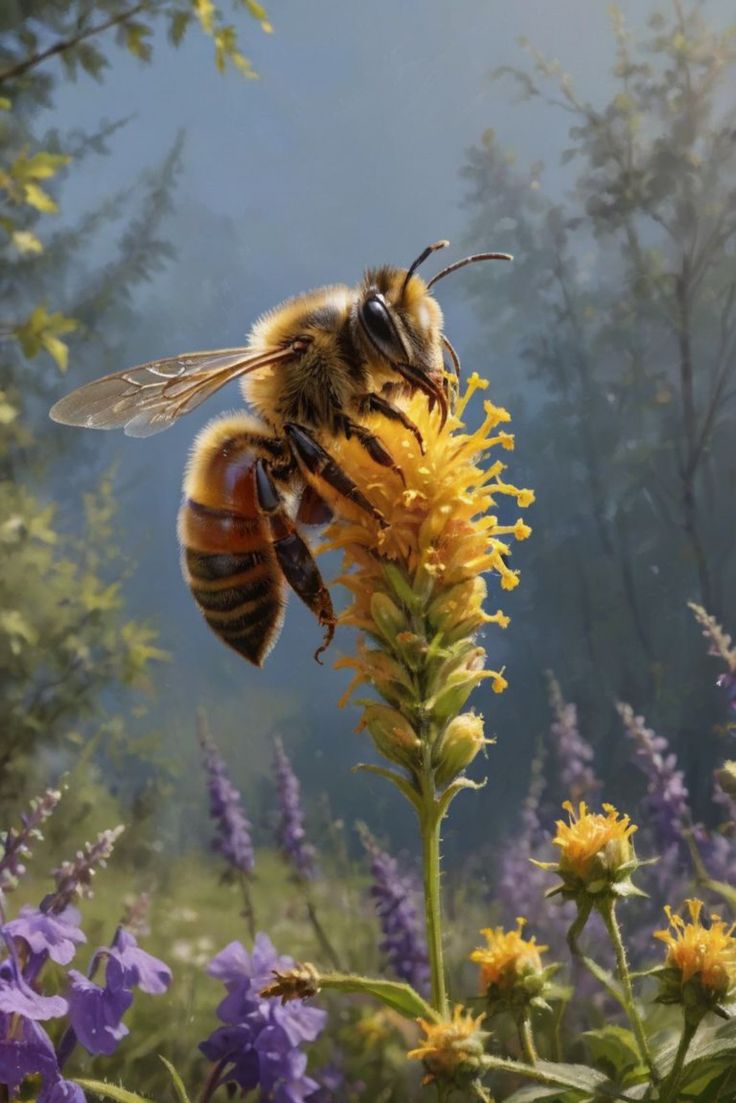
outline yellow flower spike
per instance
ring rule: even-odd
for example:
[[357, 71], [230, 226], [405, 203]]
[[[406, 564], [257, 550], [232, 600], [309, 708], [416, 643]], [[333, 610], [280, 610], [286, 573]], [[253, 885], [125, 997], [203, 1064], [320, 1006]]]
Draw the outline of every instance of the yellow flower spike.
[[685, 900], [689, 921], [685, 920], [668, 905], [664, 908], [670, 928], [654, 932], [654, 937], [667, 946], [664, 970], [659, 971], [663, 984], [660, 1001], [682, 1003], [689, 1007], [700, 1007], [702, 1014], [707, 1010], [716, 1010], [719, 1003], [736, 995], [736, 922], [729, 925], [717, 915], [711, 915], [707, 926], [702, 922], [703, 901], [694, 898]]
[[[506, 627], [509, 618], [500, 610], [491, 616], [482, 609], [487, 590], [481, 575], [494, 572], [505, 591], [517, 587], [520, 574], [506, 563], [512, 541], [526, 539], [532, 530], [521, 521], [501, 525], [501, 496], [529, 505], [534, 495], [502, 478], [505, 465], [494, 461], [489, 470], [481, 464], [485, 453], [494, 448], [510, 449], [514, 441], [510, 432], [493, 432], [494, 426], [509, 420], [508, 411], [484, 401], [485, 423], [470, 433], [461, 420], [471, 396], [489, 384], [474, 372], [444, 426], [421, 393], [402, 400], [402, 412], [416, 425], [424, 443], [424, 453], [417, 447], [415, 436], [398, 421], [372, 415], [365, 421], [400, 466], [402, 477], [377, 466], [357, 439], [330, 442], [335, 459], [387, 522], [349, 509], [347, 518], [338, 500], [334, 501], [335, 519], [326, 534], [325, 548], [343, 550], [342, 576], [353, 600], [340, 619], [366, 633], [391, 660], [412, 671], [414, 689], [399, 708], [413, 727], [422, 707], [424, 737], [438, 738], [450, 705], [463, 700], [476, 684], [488, 678], [496, 694], [507, 687], [503, 671], [482, 671], [483, 662], [447, 664], [459, 650], [475, 643], [475, 636], [485, 623]], [[372, 676], [371, 664], [362, 658], [355, 665], [356, 674], [383, 693]], [[438, 714], [424, 708], [417, 694], [433, 685]], [[441, 669], [447, 677], [445, 688], [451, 692], [440, 702], [437, 674]]]
[[416, 1021], [427, 1036], [420, 1046], [408, 1052], [408, 1058], [423, 1060], [427, 1073], [422, 1083], [430, 1083], [435, 1080], [456, 1084], [475, 1077], [479, 1069], [479, 1059], [483, 1056], [485, 1039], [489, 1036], [480, 1030], [485, 1014], [474, 1017], [459, 1004], [454, 1007], [452, 1018], [436, 1023], [421, 1018]]

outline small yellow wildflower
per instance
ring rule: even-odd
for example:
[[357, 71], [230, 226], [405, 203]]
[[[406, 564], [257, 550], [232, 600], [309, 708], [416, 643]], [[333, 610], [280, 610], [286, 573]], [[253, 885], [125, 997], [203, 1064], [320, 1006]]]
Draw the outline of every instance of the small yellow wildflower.
[[519, 916], [516, 929], [505, 931], [502, 927], [482, 929], [481, 933], [486, 937], [487, 947], [477, 949], [471, 953], [470, 960], [480, 965], [480, 987], [484, 993], [492, 986], [502, 989], [511, 989], [529, 973], [540, 974], [543, 969], [541, 954], [549, 948], [545, 945], [537, 945], [535, 936], [528, 940], [523, 938], [522, 932], [527, 920]]
[[613, 867], [629, 862], [633, 855], [630, 839], [637, 828], [627, 815], [620, 816], [615, 807], [609, 804], [603, 804], [603, 814], [589, 812], [585, 802], [581, 800], [577, 814], [571, 802], [565, 801], [562, 806], [570, 815], [570, 823], [560, 820], [556, 822], [557, 833], [552, 843], [560, 848], [560, 869], [573, 874], [584, 882], [589, 879], [596, 860], [603, 858], [606, 865]]
[[631, 881], [631, 875], [641, 863], [637, 860], [631, 838], [637, 828], [626, 814], [621, 816], [611, 804], [604, 804], [602, 813], [589, 812], [585, 801], [580, 802], [577, 811], [569, 800], [562, 805], [569, 816], [569, 823], [559, 820], [556, 824], [557, 832], [553, 842], [561, 851], [558, 863], [533, 861], [538, 867], [558, 873], [563, 883], [547, 895], [559, 893], [565, 897], [602, 907], [604, 900], [619, 896], [644, 895]]
[[689, 915], [689, 922], [674, 912], [669, 905], [664, 908], [671, 928], [655, 932], [654, 937], [664, 942], [667, 947], [665, 967], [678, 975], [681, 988], [692, 980], [696, 980], [699, 986], [717, 1001], [723, 1000], [736, 990], [736, 922], [729, 926], [717, 915], [711, 915], [709, 927], [704, 926], [701, 920], [703, 902], [698, 899], [689, 899], [685, 901]]
[[423, 1060], [427, 1073], [423, 1083], [429, 1083], [436, 1079], [452, 1082], [476, 1076], [478, 1071], [478, 1058], [483, 1055], [486, 1034], [479, 1030], [485, 1015], [481, 1014], [476, 1019], [458, 1003], [454, 1008], [452, 1019], [436, 1023], [421, 1019], [416, 1020], [427, 1036], [422, 1044], [408, 1053], [409, 1058]]

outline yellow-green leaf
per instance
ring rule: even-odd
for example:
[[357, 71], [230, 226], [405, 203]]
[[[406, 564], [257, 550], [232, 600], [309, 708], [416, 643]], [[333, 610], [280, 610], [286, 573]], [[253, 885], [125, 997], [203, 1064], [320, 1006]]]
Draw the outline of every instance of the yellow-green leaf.
[[37, 184], [31, 181], [24, 185], [23, 190], [23, 195], [26, 202], [43, 213], [54, 213], [58, 210], [58, 206], [54, 200]]
[[43, 245], [36, 235], [27, 230], [16, 230], [11, 233], [11, 240], [16, 249], [22, 254], [38, 254], [43, 252]]

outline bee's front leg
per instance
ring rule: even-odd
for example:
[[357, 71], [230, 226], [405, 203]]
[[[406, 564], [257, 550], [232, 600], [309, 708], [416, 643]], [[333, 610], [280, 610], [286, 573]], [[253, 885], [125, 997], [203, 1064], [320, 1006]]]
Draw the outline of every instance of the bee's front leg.
[[361, 414], [380, 413], [389, 420], [396, 420], [405, 428], [414, 435], [418, 443], [421, 453], [424, 454], [424, 442], [420, 431], [416, 425], [401, 409], [379, 394], [369, 393], [358, 399], [358, 408]]

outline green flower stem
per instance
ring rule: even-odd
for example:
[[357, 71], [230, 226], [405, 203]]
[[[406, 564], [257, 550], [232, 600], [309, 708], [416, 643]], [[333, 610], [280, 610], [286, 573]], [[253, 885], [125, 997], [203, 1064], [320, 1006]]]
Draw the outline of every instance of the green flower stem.
[[446, 1017], [449, 1011], [446, 985], [442, 938], [441, 896], [440, 881], [440, 833], [443, 811], [438, 808], [429, 747], [425, 742], [422, 781], [422, 797], [419, 816], [423, 850], [423, 881], [427, 943], [431, 978], [432, 1004], [442, 1017]]
[[615, 953], [619, 978], [623, 987], [624, 999], [623, 1005], [630, 1020], [642, 1059], [649, 1069], [653, 1082], [657, 1083], [659, 1078], [640, 1015], [637, 1008], [624, 945], [615, 912], [615, 901], [609, 898], [601, 911]]
[[308, 888], [305, 883], [304, 893], [308, 916], [321, 950], [325, 955], [334, 969], [341, 970], [341, 963], [338, 955], [318, 916], [315, 904]]
[[567, 934], [567, 940], [570, 951], [574, 958], [580, 962], [621, 1006], [627, 1013], [628, 1010], [624, 994], [609, 972], [600, 966], [581, 949], [578, 939], [583, 930], [592, 910], [592, 904], [588, 903], [578, 905], [578, 913]]
[[252, 942], [255, 938], [256, 932], [256, 925], [255, 912], [252, 899], [250, 880], [246, 874], [241, 871], [239, 879], [243, 901], [243, 908], [242, 915], [245, 920], [249, 935]]
[[661, 1103], [675, 1103], [678, 1097], [686, 1056], [699, 1024], [684, 1020], [683, 1030], [673, 1064], [669, 1074], [661, 1087], [660, 1096]]
[[533, 1066], [537, 1064], [538, 1057], [534, 1039], [533, 1032], [529, 1015], [524, 1015], [518, 1023], [519, 1038], [524, 1055], [528, 1063]]

